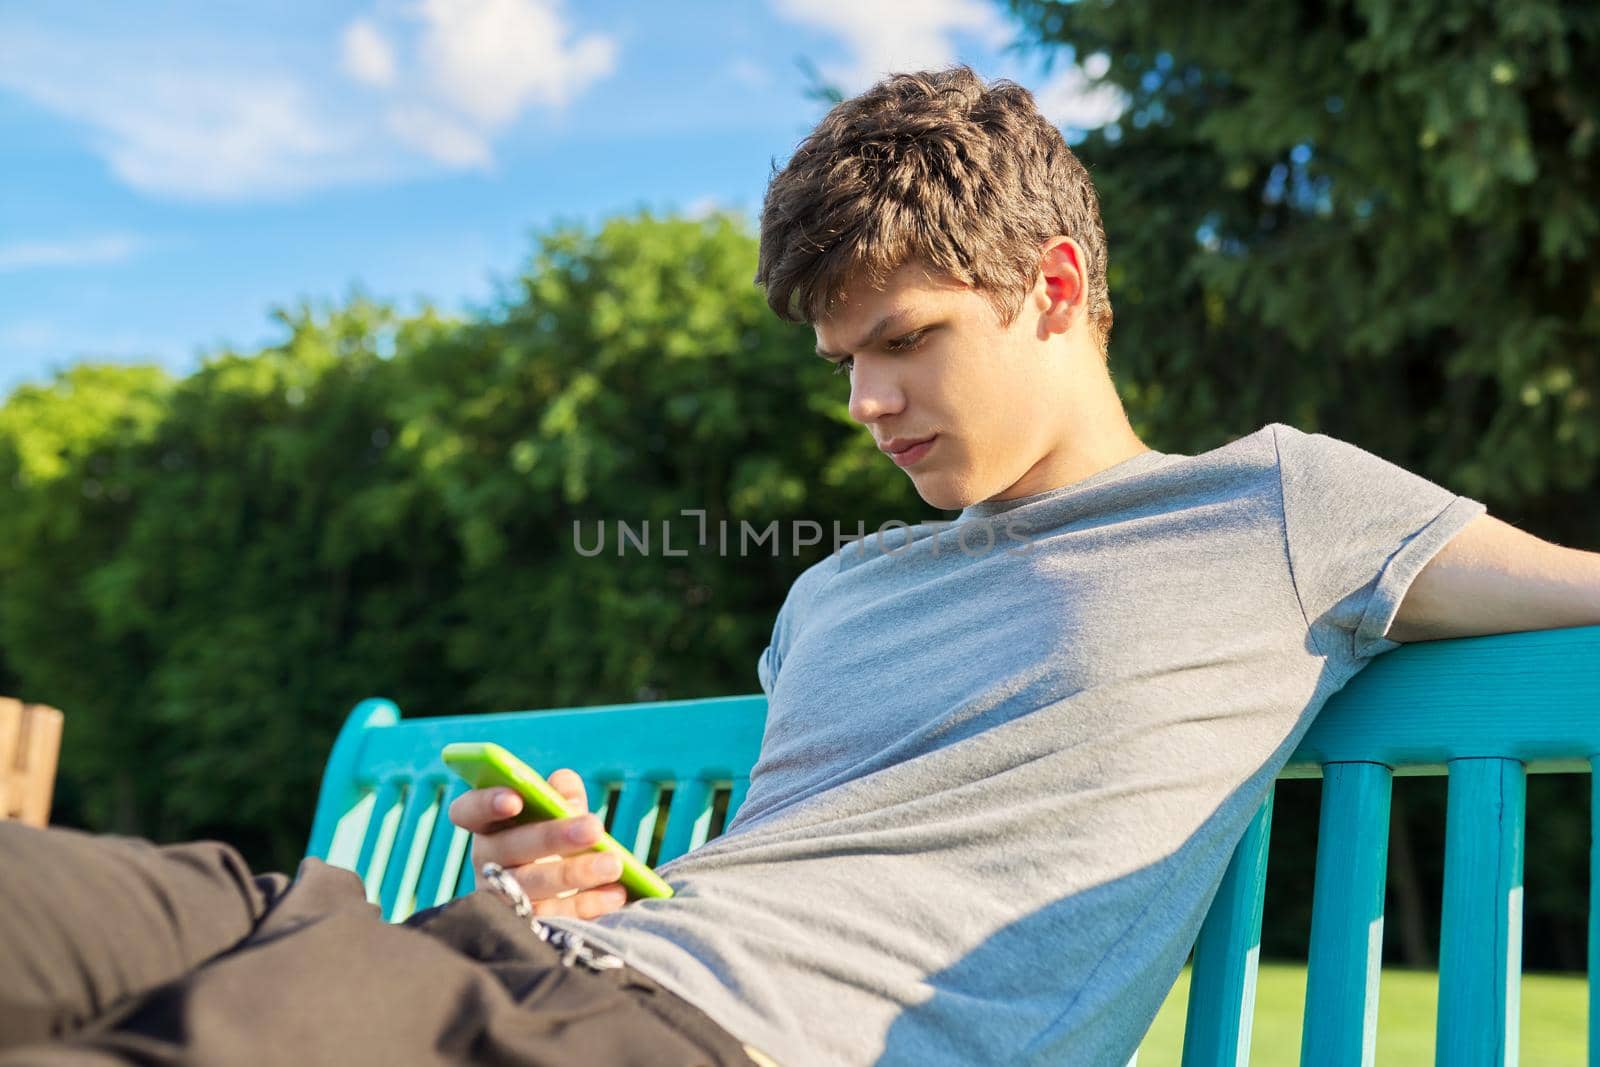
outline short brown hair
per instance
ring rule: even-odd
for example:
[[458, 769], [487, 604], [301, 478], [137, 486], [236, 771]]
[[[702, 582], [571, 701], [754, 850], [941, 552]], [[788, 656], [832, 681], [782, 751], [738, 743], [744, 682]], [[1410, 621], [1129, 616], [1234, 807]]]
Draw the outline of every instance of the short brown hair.
[[1113, 323], [1106, 278], [1107, 248], [1096, 193], [1085, 168], [1067, 146], [1059, 130], [1040, 114], [1029, 90], [1004, 78], [987, 86], [968, 65], [895, 75], [832, 108], [779, 172], [775, 162], [763, 204], [756, 284], [764, 286], [768, 303], [784, 321], [814, 323], [831, 311], [847, 285], [859, 278], [874, 286], [913, 259], [976, 289], [988, 297], [1002, 323], [1011, 325], [1037, 278], [1041, 242], [1057, 233], [1075, 238], [1087, 255], [1089, 320], [1103, 352]]

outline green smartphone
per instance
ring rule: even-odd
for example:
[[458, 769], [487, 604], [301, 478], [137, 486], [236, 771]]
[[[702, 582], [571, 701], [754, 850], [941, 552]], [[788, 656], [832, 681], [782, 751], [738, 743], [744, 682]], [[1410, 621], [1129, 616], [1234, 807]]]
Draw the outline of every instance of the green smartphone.
[[[525, 801], [525, 809], [514, 821], [523, 822], [565, 818], [582, 813], [570, 809], [564, 797], [538, 773], [503, 747], [490, 742], [459, 742], [447, 744], [442, 751], [442, 759], [447, 766], [475, 788], [506, 787], [518, 793]], [[594, 851], [612, 851], [620, 857], [623, 867], [619, 881], [633, 898], [649, 897], [668, 898], [674, 895], [673, 889], [607, 832], [590, 849]]]

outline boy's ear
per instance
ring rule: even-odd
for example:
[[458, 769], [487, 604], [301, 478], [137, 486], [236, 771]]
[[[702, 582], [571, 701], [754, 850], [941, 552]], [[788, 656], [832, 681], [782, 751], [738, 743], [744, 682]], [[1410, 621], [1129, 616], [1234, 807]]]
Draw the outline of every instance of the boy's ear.
[[1083, 273], [1081, 249], [1070, 238], [1056, 237], [1046, 244], [1041, 259], [1041, 271], [1049, 304], [1043, 311], [1048, 323], [1046, 327], [1050, 332], [1065, 332], [1070, 328], [1074, 315], [1084, 300], [1087, 276]]
[[1041, 262], [1041, 270], [1045, 279], [1047, 293], [1052, 302], [1062, 301], [1072, 305], [1081, 301], [1086, 285], [1086, 276], [1083, 271], [1081, 250], [1071, 238], [1057, 237], [1047, 243]]

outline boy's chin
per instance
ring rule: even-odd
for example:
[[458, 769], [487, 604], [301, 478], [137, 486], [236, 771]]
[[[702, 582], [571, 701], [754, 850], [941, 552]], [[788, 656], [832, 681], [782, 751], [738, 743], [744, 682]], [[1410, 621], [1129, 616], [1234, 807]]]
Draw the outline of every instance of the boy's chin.
[[969, 491], [953, 486], [943, 479], [935, 478], [913, 479], [913, 485], [921, 499], [930, 506], [939, 510], [956, 512], [961, 510], [980, 499]]

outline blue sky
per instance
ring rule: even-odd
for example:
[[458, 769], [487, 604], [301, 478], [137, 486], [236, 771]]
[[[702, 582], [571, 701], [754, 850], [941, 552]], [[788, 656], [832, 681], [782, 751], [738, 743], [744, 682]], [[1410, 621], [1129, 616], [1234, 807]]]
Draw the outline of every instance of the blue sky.
[[425, 0], [258, 4], [219, 0], [0, 3], [0, 356], [0, 395], [75, 361], [157, 362], [181, 374], [224, 345], [247, 350], [282, 339], [268, 310], [300, 301], [342, 302], [355, 287], [411, 311], [425, 298], [450, 311], [485, 306], [531, 251], [531, 232], [558, 219], [591, 221], [635, 209], [757, 212], [773, 160], [781, 163], [824, 111], [805, 95], [802, 55], [847, 92], [864, 88], [884, 72], [967, 61], [986, 77], [1008, 76], [1033, 89], [1043, 112], [1070, 132], [1114, 118], [1119, 104], [1060, 52], [1049, 70], [1043, 55], [1011, 48], [1018, 31], [1001, 2], [964, 0], [761, 0], [664, 4], [621, 0]]

